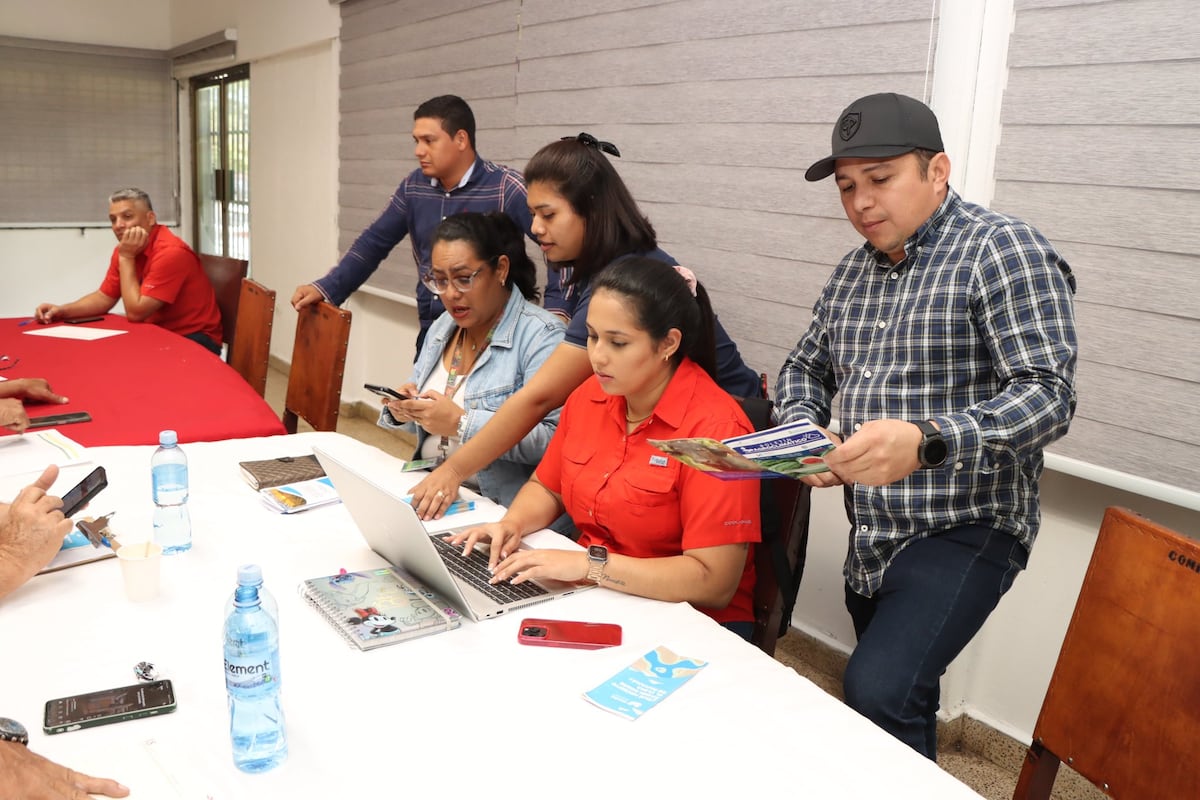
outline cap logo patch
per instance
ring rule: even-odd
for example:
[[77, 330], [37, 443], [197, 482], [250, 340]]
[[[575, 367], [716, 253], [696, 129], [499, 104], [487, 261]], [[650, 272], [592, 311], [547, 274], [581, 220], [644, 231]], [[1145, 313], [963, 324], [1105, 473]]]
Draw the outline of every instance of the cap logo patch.
[[838, 130], [840, 138], [844, 141], [849, 141], [859, 130], [861, 123], [861, 112], [849, 112], [843, 116], [839, 124]]

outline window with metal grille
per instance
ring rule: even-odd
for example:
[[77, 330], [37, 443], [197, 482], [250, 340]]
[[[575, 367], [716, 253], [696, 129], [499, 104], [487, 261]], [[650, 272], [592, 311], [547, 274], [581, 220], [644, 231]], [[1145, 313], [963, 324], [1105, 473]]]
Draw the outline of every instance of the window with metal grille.
[[194, 213], [195, 249], [199, 252], [249, 260], [250, 246], [249, 213], [249, 186], [250, 84], [249, 65], [241, 65], [191, 79], [191, 90], [194, 130]]

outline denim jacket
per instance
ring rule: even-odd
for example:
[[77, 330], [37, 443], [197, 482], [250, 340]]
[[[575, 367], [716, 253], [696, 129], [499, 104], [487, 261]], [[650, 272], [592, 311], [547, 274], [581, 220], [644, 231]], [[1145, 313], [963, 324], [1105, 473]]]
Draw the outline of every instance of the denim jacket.
[[[521, 388], [563, 339], [565, 325], [559, 317], [528, 301], [514, 288], [489, 345], [480, 356], [463, 389], [454, 399], [466, 412], [463, 441], [467, 441], [487, 423], [503, 402]], [[557, 426], [560, 410], [556, 409], [531, 430], [516, 446], [477, 473], [480, 491], [489, 498], [507, 507], [538, 464]], [[444, 353], [448, 343], [459, 330], [450, 313], [443, 313], [432, 325], [414, 366], [413, 383], [422, 388]], [[398, 423], [384, 407], [377, 423], [382, 427], [415, 432], [418, 438], [418, 451], [429, 434], [414, 423]]]

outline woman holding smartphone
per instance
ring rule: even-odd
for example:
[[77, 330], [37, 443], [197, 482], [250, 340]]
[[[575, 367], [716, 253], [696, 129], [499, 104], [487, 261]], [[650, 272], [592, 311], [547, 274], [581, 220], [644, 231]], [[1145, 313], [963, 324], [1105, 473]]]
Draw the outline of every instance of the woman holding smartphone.
[[[585, 350], [587, 337], [585, 322], [594, 279], [614, 264], [640, 255], [674, 265], [676, 260], [657, 246], [654, 228], [637, 206], [627, 188], [604, 154], [619, 155], [615, 146], [583, 133], [543, 146], [528, 163], [524, 173], [533, 224], [531, 228], [552, 268], [563, 270], [568, 307], [562, 311], [571, 318], [564, 339], [540, 371], [495, 414], [496, 423], [487, 426], [413, 488], [413, 506], [424, 519], [439, 518], [455, 498], [463, 477], [479, 470], [513, 446], [516, 441], [564, 403], [569, 394], [593, 373]], [[715, 319], [717, 383], [731, 395], [752, 396], [760, 393], [757, 375], [742, 360], [736, 346]]]
[[[414, 429], [419, 439], [415, 458], [438, 464], [474, 436], [518, 388], [529, 381], [563, 339], [564, 323], [556, 316], [537, 305], [536, 268], [525, 252], [523, 233], [505, 213], [468, 213], [446, 217], [433, 234], [430, 272], [421, 280], [440, 298], [447, 309], [430, 328], [416, 362], [412, 379], [398, 389], [406, 399], [386, 399], [378, 424], [383, 427]], [[496, 503], [509, 504], [540, 459], [557, 424], [558, 414], [553, 412], [513, 440], [498, 458], [469, 476], [468, 482]]]
[[[685, 278], [663, 262], [637, 257], [612, 265], [596, 276], [586, 320], [588, 360], [593, 374], [568, 397], [558, 428], [539, 466], [499, 522], [464, 530], [451, 540], [471, 549], [477, 541], [491, 541], [492, 583], [545, 578], [567, 581], [590, 580], [618, 591], [673, 602], [687, 601], [745, 639], [752, 633], [754, 570], [750, 544], [761, 539], [758, 481], [721, 481], [664, 456], [647, 440], [705, 436], [720, 439], [753, 431], [738, 403], [714, 382], [713, 317], [704, 288], [697, 285], [695, 297]], [[517, 551], [522, 537], [547, 525], [564, 511], [576, 522], [585, 552], [545, 549]]]

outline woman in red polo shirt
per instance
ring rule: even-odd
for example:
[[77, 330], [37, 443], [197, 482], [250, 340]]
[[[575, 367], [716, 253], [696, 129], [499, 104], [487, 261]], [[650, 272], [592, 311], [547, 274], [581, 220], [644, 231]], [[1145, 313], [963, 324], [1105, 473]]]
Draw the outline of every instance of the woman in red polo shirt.
[[[630, 258], [610, 266], [595, 277], [587, 321], [587, 352], [594, 374], [570, 395], [546, 454], [501, 521], [464, 531], [454, 541], [471, 548], [477, 540], [490, 540], [494, 582], [547, 578], [569, 581], [589, 579], [615, 590], [666, 601], [687, 601], [748, 640], [753, 626], [752, 592], [755, 579], [751, 545], [760, 540], [759, 489], [757, 481], [721, 481], [664, 456], [646, 440], [704, 436], [720, 439], [753, 431], [737, 402], [714, 382], [713, 313], [704, 289], [685, 279], [676, 269], [654, 259]], [[545, 527], [565, 510], [575, 522], [585, 551], [516, 550], [522, 536]]]

